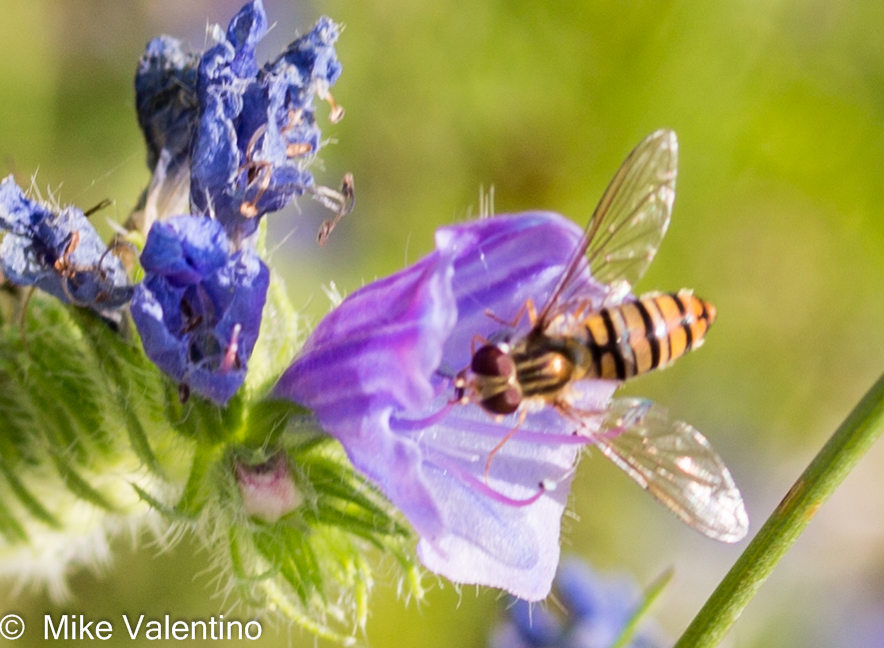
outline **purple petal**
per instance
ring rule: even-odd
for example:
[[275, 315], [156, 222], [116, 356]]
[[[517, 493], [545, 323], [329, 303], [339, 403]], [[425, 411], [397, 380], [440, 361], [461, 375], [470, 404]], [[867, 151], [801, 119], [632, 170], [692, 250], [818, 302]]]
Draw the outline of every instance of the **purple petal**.
[[[477, 406], [459, 406], [441, 423], [423, 431], [424, 470], [444, 518], [446, 534], [434, 538], [423, 536], [418, 546], [419, 557], [429, 569], [459, 583], [487, 585], [500, 588], [526, 600], [539, 600], [547, 596], [558, 563], [560, 519], [567, 501], [573, 468], [580, 445], [556, 442], [556, 433], [564, 435], [566, 443], [574, 426], [552, 412], [540, 412], [522, 426], [513, 438], [502, 447], [491, 462], [488, 486], [496, 492], [516, 500], [528, 500], [537, 494], [545, 481], [549, 489], [535, 502], [521, 507], [503, 503], [477, 489], [476, 483], [483, 483], [486, 462], [493, 448], [518, 422], [515, 416], [500, 424]], [[549, 439], [546, 443], [519, 438], [531, 432]], [[464, 473], [473, 477], [473, 484], [465, 483]], [[548, 425], [537, 425], [542, 418]]]
[[[471, 347], [476, 336], [489, 338], [507, 329], [500, 321], [511, 322], [530, 299], [538, 310], [545, 304], [582, 237], [582, 229], [568, 219], [551, 212], [528, 212], [515, 216], [499, 216], [461, 225], [440, 228], [436, 235], [437, 248], [455, 252], [470, 249], [469, 253], [459, 253], [453, 283], [457, 301], [458, 325], [445, 343], [444, 364], [459, 370], [469, 365]], [[599, 305], [607, 293], [606, 287], [593, 281], [586, 270], [580, 280], [581, 295]], [[528, 317], [523, 314], [514, 333], [526, 333], [529, 327]]]
[[420, 533], [437, 534], [441, 532], [439, 514], [421, 473], [419, 443], [391, 431], [388, 421], [394, 412], [423, 410], [432, 403], [435, 392], [431, 379], [441, 360], [442, 342], [454, 325], [456, 312], [450, 286], [452, 259], [436, 252], [402, 272], [374, 283], [350, 295], [341, 306], [324, 318], [306, 343], [299, 357], [281, 378], [276, 390], [277, 394], [309, 406], [315, 412], [323, 426], [341, 440], [355, 466], [377, 482], [388, 496], [404, 510]]
[[180, 217], [157, 223], [152, 227], [141, 256], [141, 263], [146, 272], [162, 276], [175, 285], [183, 286], [199, 283], [204, 277], [226, 265], [229, 256], [228, 241], [223, 229], [219, 224], [211, 219], [202, 217]]

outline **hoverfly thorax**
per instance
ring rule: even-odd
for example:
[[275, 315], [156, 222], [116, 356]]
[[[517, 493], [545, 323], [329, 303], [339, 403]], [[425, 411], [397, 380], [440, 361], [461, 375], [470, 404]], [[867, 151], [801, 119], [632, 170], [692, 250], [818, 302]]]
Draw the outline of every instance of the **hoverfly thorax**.
[[589, 361], [589, 354], [585, 346], [578, 340], [572, 337], [550, 337], [539, 331], [535, 331], [513, 349], [512, 356], [516, 366], [517, 379], [522, 389], [525, 398], [538, 397], [552, 403], [574, 381], [584, 378]]

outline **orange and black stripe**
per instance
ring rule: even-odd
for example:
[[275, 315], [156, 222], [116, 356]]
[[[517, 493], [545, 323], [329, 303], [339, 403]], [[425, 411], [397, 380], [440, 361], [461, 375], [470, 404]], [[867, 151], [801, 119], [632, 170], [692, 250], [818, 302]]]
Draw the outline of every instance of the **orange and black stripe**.
[[586, 343], [592, 363], [587, 377], [623, 380], [663, 367], [701, 344], [716, 315], [714, 305], [693, 295], [690, 291], [682, 290], [677, 293], [657, 294], [602, 310], [588, 317], [584, 323], [587, 334]]

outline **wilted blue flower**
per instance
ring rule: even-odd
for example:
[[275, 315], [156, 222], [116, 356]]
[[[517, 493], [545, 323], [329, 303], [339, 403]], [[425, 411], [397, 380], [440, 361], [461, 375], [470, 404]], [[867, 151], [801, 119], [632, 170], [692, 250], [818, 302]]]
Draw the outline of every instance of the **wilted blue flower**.
[[[419, 555], [426, 567], [457, 582], [483, 584], [503, 588], [522, 598], [535, 601], [547, 596], [558, 560], [560, 521], [581, 439], [572, 436], [573, 426], [550, 407], [529, 414], [512, 439], [495, 454], [486, 483], [484, 470], [491, 450], [518, 423], [519, 415], [495, 419], [477, 405], [456, 403], [452, 377], [469, 364], [476, 337], [493, 338], [529, 299], [542, 306], [582, 237], [579, 227], [555, 213], [533, 212], [511, 216], [500, 216], [437, 230], [435, 251], [407, 269], [358, 290], [322, 320], [278, 385], [276, 393], [312, 409], [325, 429], [341, 441], [355, 466], [373, 479], [420, 533]], [[598, 380], [583, 390], [581, 406], [603, 408], [614, 391], [615, 384]], [[582, 299], [599, 302], [606, 291], [583, 271], [578, 288]], [[522, 317], [514, 334], [527, 332], [528, 322]]]
[[[162, 170], [171, 180], [178, 181], [177, 168], [189, 159], [191, 212], [219, 218], [235, 242], [253, 232], [261, 215], [283, 208], [296, 197], [313, 188], [313, 178], [306, 167], [321, 145], [321, 135], [314, 116], [314, 95], [329, 99], [328, 90], [342, 72], [333, 47], [340, 30], [328, 17], [321, 18], [309, 33], [297, 39], [274, 61], [259, 68], [254, 49], [267, 31], [268, 22], [261, 0], [246, 4], [229, 24], [226, 34], [216, 29], [217, 44], [198, 58], [183, 53], [178, 40], [165, 36], [150, 42], [136, 74], [136, 92], [140, 123], [148, 144], [150, 168], [155, 168], [163, 150], [169, 151]], [[342, 114], [338, 108], [332, 118]]]
[[[619, 638], [641, 603], [640, 595], [632, 582], [624, 578], [608, 579], [600, 577], [585, 561], [575, 557], [565, 557], [559, 567], [554, 583], [554, 591], [560, 607], [553, 605], [535, 605], [523, 600], [512, 601], [507, 611], [509, 619], [494, 632], [490, 642], [490, 648], [610, 648]], [[658, 645], [649, 635], [637, 634], [629, 642], [626, 648], [651, 648]]]
[[148, 148], [148, 167], [155, 170], [163, 150], [167, 150], [172, 168], [184, 165], [189, 159], [192, 138], [197, 122], [197, 108], [196, 83], [199, 54], [185, 52], [179, 40], [169, 36], [161, 36], [152, 40], [147, 46], [139, 64], [135, 80], [137, 117]]
[[83, 212], [71, 206], [57, 213], [41, 203], [27, 198], [11, 176], [0, 182], [0, 230], [7, 232], [0, 246], [0, 268], [9, 281], [17, 285], [38, 287], [66, 303], [91, 308], [107, 316], [130, 300], [133, 290], [120, 260], [109, 250]]
[[246, 367], [258, 335], [269, 279], [269, 270], [252, 249], [244, 249], [232, 252], [228, 238], [219, 222], [205, 216], [176, 216], [153, 224], [140, 259], [146, 274], [143, 282], [137, 286], [131, 305], [132, 315], [141, 337], [146, 354], [160, 369], [184, 385], [218, 403], [224, 404], [239, 388], [245, 379]]

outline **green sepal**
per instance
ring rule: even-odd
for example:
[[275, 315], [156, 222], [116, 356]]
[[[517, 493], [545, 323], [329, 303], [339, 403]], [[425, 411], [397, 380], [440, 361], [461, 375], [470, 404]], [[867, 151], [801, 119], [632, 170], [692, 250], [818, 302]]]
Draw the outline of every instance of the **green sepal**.
[[175, 507], [176, 517], [180, 516], [187, 519], [196, 520], [211, 497], [211, 484], [207, 482], [215, 460], [219, 455], [219, 449], [199, 447], [194, 455], [189, 476], [182, 495]]
[[130, 483], [130, 485], [135, 491], [141, 499], [161, 514], [170, 521], [186, 523], [194, 521], [194, 516], [189, 517], [180, 511], [175, 507], [168, 506], [135, 483]]
[[109, 512], [115, 511], [115, 507], [100, 493], [70, 465], [61, 457], [53, 457], [53, 462], [59, 475], [69, 490], [77, 497], [92, 504], [97, 507]]
[[[402, 571], [402, 580], [409, 595], [419, 598], [423, 595], [413, 550], [413, 536], [390, 505], [349, 466], [340, 444], [320, 431], [315, 421], [299, 409], [269, 400], [255, 406], [247, 420], [249, 444], [232, 444], [211, 470], [215, 484], [213, 499], [206, 502], [201, 513], [203, 536], [213, 538], [226, 537], [225, 555], [215, 555], [218, 563], [225, 562], [241, 598], [260, 608], [272, 607], [291, 620], [324, 637], [349, 645], [354, 628], [364, 628], [373, 578], [367, 554], [392, 554]], [[292, 483], [302, 498], [301, 505], [273, 522], [250, 518], [244, 509], [236, 479], [236, 465], [259, 465], [284, 452]], [[267, 435], [260, 444], [259, 429]]]
[[260, 446], [266, 443], [274, 443], [280, 433], [284, 431], [291, 420], [297, 417], [303, 417], [309, 415], [309, 411], [291, 401], [283, 400], [266, 399], [253, 404], [249, 410], [245, 425], [245, 433], [242, 440], [244, 444]]
[[63, 527], [57, 518], [49, 512], [29, 490], [25, 486], [15, 473], [7, 467], [0, 457], [0, 469], [13, 494], [29, 514], [49, 527], [57, 530]]
[[0, 499], [0, 533], [12, 544], [24, 543], [28, 538], [28, 534], [23, 525], [18, 521], [7, 507], [4, 501]]

